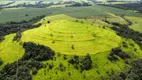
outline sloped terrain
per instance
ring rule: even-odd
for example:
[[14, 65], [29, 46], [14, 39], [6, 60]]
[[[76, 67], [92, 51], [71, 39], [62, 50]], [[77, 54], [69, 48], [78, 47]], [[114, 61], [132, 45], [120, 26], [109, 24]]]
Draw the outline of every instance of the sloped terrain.
[[[86, 55], [87, 53], [94, 54], [101, 52], [107, 51], [113, 49], [111, 48], [117, 47], [120, 42], [121, 42], [121, 38], [115, 34], [116, 33], [112, 31], [108, 29], [109, 30], [101, 28], [100, 28], [94, 24], [94, 26], [91, 25], [86, 23], [83, 23], [83, 21], [78, 21], [80, 20], [75, 21], [63, 20], [57, 20], [49, 23], [45, 21], [48, 24], [43, 24], [41, 27], [34, 29], [26, 31], [22, 34], [22, 39], [21, 37], [22, 42], [27, 42], [31, 41], [39, 44], [46, 45], [52, 48], [54, 51], [66, 54], [81, 55]], [[59, 48], [59, 46], [61, 47], [63, 48]]]

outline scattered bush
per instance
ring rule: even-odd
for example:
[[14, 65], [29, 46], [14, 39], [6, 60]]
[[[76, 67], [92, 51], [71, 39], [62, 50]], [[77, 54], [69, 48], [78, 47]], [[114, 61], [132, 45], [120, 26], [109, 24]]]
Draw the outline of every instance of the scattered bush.
[[3, 63], [3, 61], [0, 57], [0, 67]]

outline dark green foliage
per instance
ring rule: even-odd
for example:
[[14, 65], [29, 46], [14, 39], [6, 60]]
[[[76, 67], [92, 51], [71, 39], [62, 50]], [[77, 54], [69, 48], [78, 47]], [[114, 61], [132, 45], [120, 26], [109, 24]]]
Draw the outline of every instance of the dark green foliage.
[[24, 42], [23, 46], [25, 49], [25, 53], [23, 57], [17, 61], [10, 64], [5, 65], [3, 69], [0, 72], [0, 80], [32, 80], [32, 75], [31, 76], [30, 72], [32, 69], [32, 74], [34, 75], [36, 75], [39, 69], [44, 68], [42, 67], [46, 66], [41, 63], [42, 60], [47, 60], [52, 59], [54, 55], [54, 51], [53, 51], [49, 48], [42, 45], [37, 45], [33, 43], [29, 42], [25, 43]]
[[127, 75], [124, 73], [122, 72], [118, 75], [124, 80], [127, 78]]
[[115, 23], [107, 21], [108, 20], [105, 21], [106, 23], [114, 25], [113, 27], [112, 25], [112, 29], [115, 30], [118, 35], [123, 37], [129, 39], [129, 38], [135, 41], [141, 48], [142, 50], [142, 33], [135, 31], [129, 28], [129, 26], [133, 24], [132, 22], [125, 18], [124, 17], [124, 15], [119, 16], [122, 18], [128, 23], [123, 25], [122, 24], [115, 22]]
[[27, 13], [25, 16], [29, 16]]
[[34, 68], [32, 70], [32, 75], [36, 75], [38, 71], [36, 70], [38, 69]]
[[19, 30], [16, 34], [16, 36], [14, 36], [13, 41], [19, 41], [20, 40], [22, 36], [20, 31]]
[[141, 14], [142, 12], [142, 3], [129, 3], [127, 4], [110, 4], [112, 5], [108, 4], [102, 4], [100, 5], [107, 6], [123, 9], [126, 10], [136, 10], [140, 12]]
[[23, 44], [23, 48], [25, 48], [25, 54], [22, 59], [23, 60], [36, 59], [34, 60], [41, 61], [46, 60], [53, 59], [54, 54], [55, 55], [54, 51], [53, 51], [48, 47], [46, 47], [42, 45], [37, 45], [31, 42], [27, 42]]
[[51, 21], [47, 21], [48, 25], [50, 22]]
[[30, 73], [30, 69], [32, 69], [34, 67], [38, 69], [38, 71], [41, 67], [42, 69], [42, 64], [40, 62], [34, 61], [22, 61], [21, 60], [14, 62], [15, 63], [5, 65], [4, 67], [0, 72], [0, 80], [13, 80], [11, 79], [17, 80], [15, 79], [20, 80], [24, 80], [22, 79], [28, 80], [32, 80], [32, 75]]
[[81, 71], [86, 70], [88, 70], [92, 68], [92, 62], [91, 58], [89, 54], [87, 54], [87, 56], [81, 61], [80, 65]]
[[67, 60], [67, 56], [65, 55], [63, 56], [64, 60]]
[[75, 49], [74, 44], [70, 47], [74, 50]]
[[62, 72], [65, 71], [66, 67], [60, 62], [59, 64], [59, 68]]
[[3, 61], [0, 57], [0, 67], [3, 63]]
[[19, 22], [15, 22], [11, 21], [12, 22], [8, 22], [5, 24], [0, 24], [0, 41], [4, 40], [4, 36], [12, 33], [17, 33], [15, 37], [14, 36], [14, 40], [19, 40], [21, 37], [21, 32], [22, 32], [29, 29], [35, 28], [40, 26], [41, 24], [34, 25], [32, 24], [44, 17], [46, 16], [44, 15], [40, 16], [38, 16], [28, 21], [22, 20], [24, 21]]
[[76, 55], [68, 61], [70, 64], [79, 64], [79, 56], [76, 56]]
[[123, 42], [122, 41], [123, 47], [127, 48], [128, 47], [127, 43]]
[[126, 59], [130, 58], [130, 57], [127, 53], [123, 52], [120, 48], [114, 48], [113, 50], [112, 48], [110, 55], [109, 53], [108, 59], [111, 61], [117, 61], [118, 60], [117, 56], [120, 57], [120, 58], [125, 60]]
[[119, 27], [112, 27], [112, 29], [116, 31], [118, 35], [122, 36], [126, 38], [130, 38], [133, 39], [142, 49], [142, 42], [141, 44], [142, 38], [142, 33], [137, 32], [131, 29], [126, 26], [125, 27], [121, 26], [122, 27], [117, 28]]
[[111, 53], [111, 54], [108, 55], [108, 59], [111, 61], [117, 61], [118, 60], [117, 56]]
[[71, 73], [69, 72], [68, 71], [68, 75], [71, 76]]
[[73, 5], [66, 5], [66, 7], [75, 7], [88, 6], [93, 6], [89, 3], [83, 2], [81, 3], [75, 2], [73, 3], [71, 4]]
[[129, 69], [128, 74], [128, 80], [142, 80], [142, 60], [140, 59], [138, 60], [134, 60], [136, 61], [131, 62], [131, 66], [133, 66]]
[[70, 64], [75, 65], [73, 66], [77, 69], [80, 69], [81, 71], [81, 72], [85, 70], [88, 70], [92, 68], [92, 62], [91, 58], [89, 54], [86, 54], [88, 55], [80, 59], [79, 57], [75, 55], [75, 56], [68, 61]]
[[53, 68], [53, 64], [49, 64], [49, 69], [52, 69]]

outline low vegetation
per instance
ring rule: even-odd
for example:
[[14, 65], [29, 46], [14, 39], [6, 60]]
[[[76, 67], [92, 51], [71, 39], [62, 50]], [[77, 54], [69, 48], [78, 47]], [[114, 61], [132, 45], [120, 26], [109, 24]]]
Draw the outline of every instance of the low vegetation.
[[[0, 72], [0, 79], [2, 80], [6, 80], [4, 79], [9, 80], [13, 79], [16, 80], [14, 79], [22, 80], [23, 78], [27, 80], [32, 80], [32, 76], [33, 75], [31, 74], [35, 75], [39, 69], [43, 68], [44, 66], [41, 62], [41, 61], [46, 60], [54, 59], [53, 58], [54, 54], [54, 50], [53, 52], [49, 47], [46, 47], [41, 45], [37, 45], [33, 43], [29, 42], [23, 44], [23, 48], [25, 48], [25, 53], [23, 57], [17, 61], [14, 62], [10, 64], [5, 65], [3, 69]], [[32, 74], [31, 73], [30, 75], [31, 70], [32, 72]]]

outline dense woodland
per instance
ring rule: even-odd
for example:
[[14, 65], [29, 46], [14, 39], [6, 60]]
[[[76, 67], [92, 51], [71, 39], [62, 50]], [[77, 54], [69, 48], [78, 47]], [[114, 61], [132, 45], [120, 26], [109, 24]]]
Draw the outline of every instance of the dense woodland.
[[131, 58], [130, 57], [127, 53], [123, 52], [120, 48], [115, 48], [113, 49], [112, 49], [108, 57], [109, 60], [112, 61], [117, 61], [118, 60], [118, 56], [119, 57], [124, 60]]
[[12, 22], [8, 22], [5, 24], [0, 24], [0, 41], [4, 40], [4, 36], [12, 33], [17, 33], [17, 37], [13, 38], [16, 40], [19, 36], [20, 37], [21, 34], [20, 33], [28, 29], [30, 29], [35, 28], [40, 26], [41, 24], [34, 25], [32, 24], [39, 20], [45, 17], [45, 15], [41, 15], [43, 16], [38, 16], [28, 21], [24, 20], [20, 22], [16, 22], [10, 21]]
[[66, 7], [75, 7], [88, 6], [93, 6], [89, 3], [84, 2], [82, 3], [75, 3], [71, 5], [66, 5]]

